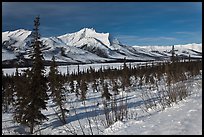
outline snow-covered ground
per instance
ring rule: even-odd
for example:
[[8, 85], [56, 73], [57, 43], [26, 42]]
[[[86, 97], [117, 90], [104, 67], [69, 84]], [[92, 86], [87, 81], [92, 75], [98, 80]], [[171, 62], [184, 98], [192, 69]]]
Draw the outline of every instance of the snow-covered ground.
[[192, 90], [193, 94], [177, 104], [175, 104], [171, 107], [167, 108], [163, 111], [155, 112], [151, 112], [150, 110], [150, 115], [148, 115], [144, 117], [142, 117], [137, 120], [129, 120], [125, 122], [118, 121], [110, 127], [106, 129], [105, 130], [104, 134], [128, 135], [201, 135], [202, 133], [202, 76], [200, 76], [196, 78], [195, 77], [194, 81], [189, 81], [189, 90]]
[[[76, 133], [77, 134], [91, 134], [91, 133], [90, 124], [92, 129], [93, 134], [130, 134], [134, 135], [141, 134], [166, 134], [170, 135], [181, 134], [202, 134], [202, 74], [195, 77], [187, 80], [183, 82], [188, 87], [187, 90], [191, 91], [191, 95], [171, 107], [167, 107], [165, 110], [157, 109], [149, 109], [147, 112], [143, 110], [145, 108], [143, 100], [140, 96], [144, 90], [149, 90], [145, 87], [141, 88], [134, 86], [127, 89], [126, 95], [128, 103], [128, 117], [122, 121], [118, 121], [109, 127], [104, 126], [105, 122], [104, 110], [103, 109], [101, 94], [100, 92], [94, 92], [90, 85], [89, 85], [87, 94], [87, 98], [84, 104], [76, 98], [75, 93], [67, 93], [67, 101], [64, 107], [71, 111], [67, 114], [67, 124], [63, 125], [61, 123], [58, 119], [54, 111], [56, 107], [52, 100], [49, 100], [47, 105], [48, 109], [42, 112], [50, 119], [46, 121], [41, 125], [36, 127], [34, 134], [53, 135], [64, 135]], [[2, 134], [28, 134], [29, 129], [12, 121], [12, 112], [7, 113], [2, 113]], [[160, 89], [163, 86], [160, 82]], [[118, 67], [117, 64], [113, 66]], [[81, 70], [84, 67], [80, 67]], [[156, 93], [158, 91], [152, 91]], [[77, 65], [75, 69], [77, 70]], [[96, 104], [99, 103], [99, 106]], [[119, 97], [122, 95], [121, 93]]]

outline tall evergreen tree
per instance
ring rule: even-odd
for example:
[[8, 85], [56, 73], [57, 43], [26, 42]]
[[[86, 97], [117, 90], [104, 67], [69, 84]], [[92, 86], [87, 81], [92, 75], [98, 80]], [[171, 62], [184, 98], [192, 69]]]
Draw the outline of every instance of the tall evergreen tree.
[[15, 103], [14, 120], [15, 121], [19, 123], [24, 124], [26, 120], [24, 117], [26, 115], [27, 107], [30, 101], [29, 99], [30, 87], [30, 75], [28, 74], [32, 73], [28, 70], [26, 70], [21, 76], [18, 72], [18, 69], [16, 69], [16, 74], [14, 79], [15, 85], [16, 99]]
[[59, 73], [57, 69], [57, 67], [54, 56], [53, 55], [52, 62], [52, 63], [50, 67], [49, 78], [48, 77], [49, 81], [49, 85], [52, 93], [51, 94], [52, 98], [53, 96], [53, 101], [55, 102], [59, 109], [56, 111], [59, 111], [61, 115], [60, 117], [59, 115], [59, 118], [63, 124], [66, 124], [66, 122], [65, 109], [63, 107], [66, 99], [65, 97], [65, 93], [63, 87], [63, 83], [59, 74], [57, 73]]
[[16, 122], [27, 125], [30, 129], [30, 133], [33, 134], [34, 128], [37, 125], [41, 124], [43, 120], [46, 120], [47, 118], [41, 111], [42, 109], [46, 109], [46, 106], [48, 98], [47, 91], [47, 87], [45, 75], [45, 70], [43, 60], [44, 60], [42, 52], [42, 49], [44, 46], [40, 40], [39, 27], [40, 23], [39, 20], [40, 20], [39, 16], [37, 16], [34, 21], [34, 27], [32, 35], [32, 40], [31, 44], [33, 49], [31, 54], [31, 58], [33, 63], [29, 77], [28, 76], [30, 85], [29, 89], [27, 92], [27, 98], [24, 99], [23, 103], [26, 103], [24, 110], [23, 108], [22, 117]]

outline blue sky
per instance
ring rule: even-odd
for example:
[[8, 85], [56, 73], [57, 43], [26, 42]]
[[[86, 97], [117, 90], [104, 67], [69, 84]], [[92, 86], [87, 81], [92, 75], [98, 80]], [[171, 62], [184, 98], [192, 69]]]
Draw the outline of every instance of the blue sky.
[[123, 44], [132, 45], [170, 45], [177, 44], [198, 43], [202, 43], [202, 2], [2, 2], [2, 31], [9, 31], [21, 28], [31, 30], [33, 29], [33, 21], [36, 15], [40, 15], [40, 32], [43, 37], [52, 36], [57, 36], [78, 31], [83, 28], [94, 28], [98, 32], [108, 32], [120, 40]]

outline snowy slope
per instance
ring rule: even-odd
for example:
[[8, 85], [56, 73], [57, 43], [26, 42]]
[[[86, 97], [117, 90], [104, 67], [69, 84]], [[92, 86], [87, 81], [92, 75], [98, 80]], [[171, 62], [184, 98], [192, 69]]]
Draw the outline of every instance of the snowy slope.
[[5, 45], [5, 48], [10, 46], [18, 48], [22, 49], [20, 48], [24, 48], [23, 49], [29, 44], [26, 42], [30, 41], [30, 38], [32, 31], [25, 30], [23, 29], [18, 29], [20, 30], [12, 31], [7, 31], [2, 33], [2, 45]]
[[[181, 55], [187, 56], [191, 55], [191, 57], [198, 57], [202, 56], [202, 44], [190, 43], [192, 44], [178, 45], [174, 45], [174, 48], [176, 52], [176, 54]], [[162, 55], [171, 56], [171, 55], [170, 51], [172, 50], [172, 46], [131, 46], [134, 48], [139, 51], [141, 51], [151, 54], [155, 54], [153, 53], [160, 55]]]
[[[42, 37], [41, 39], [43, 43], [46, 47], [44, 52], [44, 56], [46, 60], [51, 60], [52, 56], [56, 56], [57, 61], [63, 62], [74, 63], [92, 63], [110, 61], [121, 59], [138, 60], [142, 61], [149, 60], [158, 60], [167, 59], [171, 56], [170, 52], [173, 46], [131, 46], [123, 45], [115, 38], [111, 34], [107, 33], [101, 33], [97, 32], [92, 28], [84, 28], [75, 33], [71, 33], [59, 36], [48, 37]], [[28, 59], [27, 51], [29, 50], [31, 41], [31, 31], [22, 29], [18, 29], [20, 30], [2, 32], [2, 61], [11, 60], [16, 58], [20, 53], [23, 57]], [[197, 58], [202, 58], [202, 44], [191, 43], [193, 44], [179, 45], [175, 45], [176, 54], [183, 57], [187, 57], [189, 56]]]
[[202, 133], [202, 76], [197, 76], [194, 80], [188, 81], [189, 87], [193, 92], [193, 94], [186, 99], [176, 104], [169, 108], [167, 108], [163, 111], [156, 112], [152, 110], [152, 113], [150, 110], [150, 115], [147, 115], [136, 120], [131, 119], [125, 122], [123, 122], [119, 121], [115, 123], [110, 127], [106, 129], [105, 130], [104, 134], [109, 135], [107, 134], [114, 135], [201, 135]]
[[[76, 46], [71, 46], [68, 44], [67, 44], [60, 39], [56, 37], [51, 37], [49, 38], [42, 38], [42, 42], [46, 45], [47, 50], [48, 49], [44, 54], [45, 59], [47, 60], [51, 60], [52, 56], [55, 55], [56, 57], [56, 61], [69, 62], [77, 63], [78, 62], [85, 62], [89, 63], [93, 61], [104, 61], [107, 59], [98, 56], [88, 51], [86, 51], [80, 48], [74, 47]], [[61, 54], [61, 50], [65, 51], [64, 52], [64, 55]]]

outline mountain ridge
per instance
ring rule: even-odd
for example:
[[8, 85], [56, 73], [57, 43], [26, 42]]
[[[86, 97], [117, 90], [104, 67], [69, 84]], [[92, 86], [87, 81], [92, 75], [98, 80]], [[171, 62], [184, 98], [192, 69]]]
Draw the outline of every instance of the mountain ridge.
[[[63, 35], [50, 37], [41, 37], [40, 41], [41, 40], [46, 47], [47, 50], [44, 51], [45, 60], [51, 61], [52, 55], [56, 56], [56, 61], [67, 63], [95, 63], [121, 60], [125, 58], [128, 60], [137, 61], [162, 60], [167, 59], [171, 56], [170, 52], [173, 46], [133, 46], [123, 45], [118, 39], [114, 37], [109, 33], [98, 33], [95, 29], [91, 28], [84, 28], [74, 33], [68, 33]], [[19, 61], [19, 55], [22, 61], [24, 59], [29, 59], [27, 53], [30, 48], [32, 31], [24, 29], [18, 29], [20, 30], [2, 32], [2, 61], [7, 63], [11, 60]], [[177, 53], [176, 53], [179, 57], [186, 58], [190, 55], [194, 58], [202, 58], [202, 44], [190, 43], [192, 44], [178, 45], [174, 46]]]

